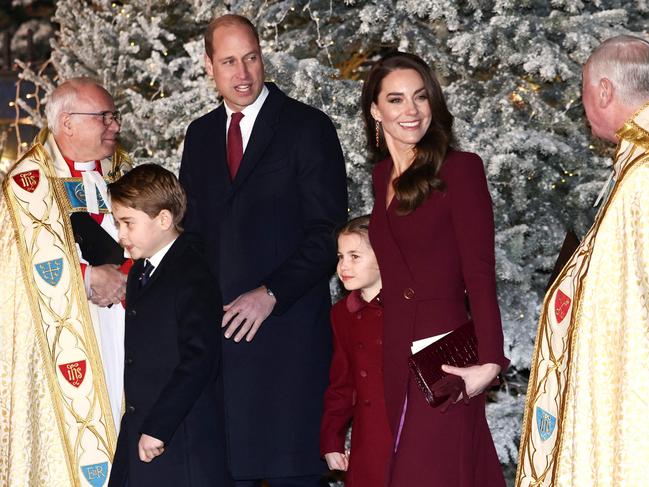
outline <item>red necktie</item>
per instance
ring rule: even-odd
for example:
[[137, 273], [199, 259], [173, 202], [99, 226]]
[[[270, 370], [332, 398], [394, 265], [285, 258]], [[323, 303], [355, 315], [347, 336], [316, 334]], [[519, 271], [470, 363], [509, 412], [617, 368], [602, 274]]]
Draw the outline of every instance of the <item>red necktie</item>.
[[243, 144], [240, 126], [240, 122], [244, 115], [242, 112], [234, 112], [231, 116], [230, 127], [229, 125], [227, 136], [227, 160], [231, 178], [234, 179], [239, 168], [243, 154]]

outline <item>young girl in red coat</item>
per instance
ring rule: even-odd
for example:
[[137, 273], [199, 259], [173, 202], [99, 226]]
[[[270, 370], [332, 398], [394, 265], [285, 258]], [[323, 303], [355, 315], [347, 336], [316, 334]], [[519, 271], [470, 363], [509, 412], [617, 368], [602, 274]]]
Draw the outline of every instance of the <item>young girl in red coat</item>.
[[[347, 471], [345, 486], [350, 487], [379, 487], [385, 484], [387, 467], [393, 442], [386, 415], [383, 387], [382, 360], [383, 312], [379, 296], [381, 280], [377, 261], [368, 238], [369, 216], [362, 216], [347, 223], [339, 232], [337, 273], [344, 286], [351, 293], [332, 307], [331, 316], [334, 340], [334, 353], [330, 370], [330, 383], [324, 395], [324, 409], [321, 427], [321, 452], [330, 469]], [[351, 454], [345, 453], [345, 436], [351, 420], [353, 424]]]

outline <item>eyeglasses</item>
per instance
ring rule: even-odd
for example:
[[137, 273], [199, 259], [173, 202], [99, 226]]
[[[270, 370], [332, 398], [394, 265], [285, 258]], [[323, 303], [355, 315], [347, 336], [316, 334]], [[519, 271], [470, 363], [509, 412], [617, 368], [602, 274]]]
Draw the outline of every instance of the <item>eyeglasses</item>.
[[68, 112], [69, 115], [79, 115], [102, 116], [103, 125], [107, 127], [111, 125], [113, 121], [118, 122], [116, 123], [121, 124], [121, 115], [119, 111], [104, 111], [100, 112]]

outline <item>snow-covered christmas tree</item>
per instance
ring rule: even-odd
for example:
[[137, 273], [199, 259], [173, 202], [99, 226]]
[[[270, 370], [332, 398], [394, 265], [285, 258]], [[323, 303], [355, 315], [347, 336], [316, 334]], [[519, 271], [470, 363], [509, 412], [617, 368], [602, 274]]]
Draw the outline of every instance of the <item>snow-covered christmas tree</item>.
[[[513, 364], [508, 380], [487, 409], [501, 462], [512, 465], [516, 460], [526, 371], [529, 367], [540, 304], [548, 276], [566, 230], [572, 227], [581, 235], [590, 224], [594, 199], [606, 176], [609, 153], [589, 135], [580, 101], [581, 65], [600, 40], [625, 32], [646, 37], [647, 0], [554, 0], [546, 3], [533, 0], [346, 0], [233, 0], [225, 3], [206, 0], [133, 0], [129, 2], [58, 0], [55, 20], [61, 27], [53, 43], [52, 62], [60, 79], [86, 74], [99, 80], [112, 92], [123, 115], [122, 139], [137, 163], [157, 162], [177, 171], [184, 133], [189, 122], [219, 103], [211, 81], [204, 74], [202, 30], [213, 15], [230, 11], [248, 16], [260, 30], [268, 77], [293, 97], [323, 109], [336, 123], [347, 159], [351, 215], [369, 212], [372, 202], [370, 172], [359, 105], [362, 78], [374, 59], [393, 48], [416, 53], [434, 65], [444, 85], [461, 149], [479, 153], [485, 162], [496, 216], [499, 293], [507, 353]], [[26, 70], [23, 75], [48, 91], [57, 82]]]

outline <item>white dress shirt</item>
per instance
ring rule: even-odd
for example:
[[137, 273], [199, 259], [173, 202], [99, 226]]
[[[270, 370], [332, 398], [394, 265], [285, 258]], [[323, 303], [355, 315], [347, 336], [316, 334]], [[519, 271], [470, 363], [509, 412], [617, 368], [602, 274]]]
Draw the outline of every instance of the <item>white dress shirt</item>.
[[[241, 112], [244, 116], [240, 122], [240, 127], [242, 135], [243, 149], [244, 154], [256, 119], [269, 93], [268, 88], [264, 85], [260, 94], [256, 100], [251, 104], [244, 108]], [[226, 102], [224, 102], [227, 117], [226, 128], [226, 141], [227, 139], [227, 133], [231, 120], [231, 116], [234, 111], [230, 109]]]
[[176, 237], [169, 243], [159, 250], [152, 256], [146, 259], [147, 261], [151, 263], [154, 267], [150, 274], [150, 277], [155, 272], [159, 265], [162, 260], [170, 248], [178, 237]]

